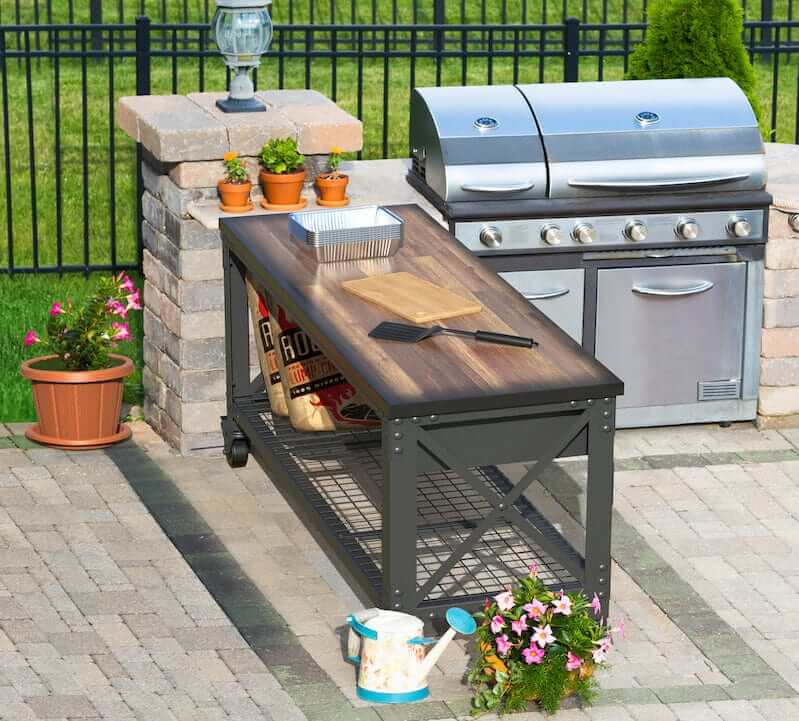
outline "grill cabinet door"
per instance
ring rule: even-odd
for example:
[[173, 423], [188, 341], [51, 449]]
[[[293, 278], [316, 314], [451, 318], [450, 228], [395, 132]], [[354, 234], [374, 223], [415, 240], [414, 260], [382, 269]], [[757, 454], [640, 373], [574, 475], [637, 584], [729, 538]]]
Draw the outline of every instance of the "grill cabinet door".
[[598, 271], [596, 357], [625, 382], [625, 394], [618, 401], [619, 408], [683, 404], [740, 396], [746, 283], [745, 262], [659, 267], [603, 269]]
[[584, 288], [584, 272], [581, 268], [560, 270], [522, 271], [499, 273], [499, 275], [576, 341], [582, 343]]

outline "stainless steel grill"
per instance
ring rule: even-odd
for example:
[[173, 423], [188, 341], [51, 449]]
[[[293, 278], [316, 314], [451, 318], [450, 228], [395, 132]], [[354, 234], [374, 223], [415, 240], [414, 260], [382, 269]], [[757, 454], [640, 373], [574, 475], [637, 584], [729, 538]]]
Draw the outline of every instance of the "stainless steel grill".
[[755, 418], [762, 305], [762, 262], [770, 197], [765, 191], [766, 163], [757, 121], [743, 92], [729, 79], [671, 80], [415, 89], [411, 104], [412, 168], [407, 179], [441, 210], [456, 237], [625, 381], [626, 395], [619, 400], [619, 426], [743, 420]]

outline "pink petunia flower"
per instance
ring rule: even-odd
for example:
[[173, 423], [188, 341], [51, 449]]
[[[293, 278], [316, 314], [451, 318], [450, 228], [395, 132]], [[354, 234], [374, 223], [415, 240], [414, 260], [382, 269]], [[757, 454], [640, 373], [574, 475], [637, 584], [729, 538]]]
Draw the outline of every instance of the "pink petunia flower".
[[496, 595], [494, 598], [500, 610], [505, 611], [509, 610], [513, 608], [515, 603], [512, 591], [506, 591]]
[[51, 316], [55, 317], [56, 316], [62, 314], [66, 312], [60, 302], [57, 301], [52, 304], [49, 312]]
[[594, 613], [597, 618], [601, 615], [601, 602], [597, 594], [594, 592], [593, 598], [590, 604], [590, 606]]
[[40, 342], [40, 338], [35, 330], [31, 329], [25, 335], [23, 341], [24, 345], [28, 347]]
[[530, 577], [534, 578], [537, 577], [538, 573], [538, 566], [536, 562], [534, 562], [530, 564], [529, 569], [529, 573]]
[[583, 664], [583, 660], [578, 656], [569, 651], [567, 655], [567, 661], [566, 666], [567, 670], [572, 671], [578, 669]]
[[141, 310], [142, 307], [141, 302], [140, 290], [136, 289], [130, 294], [126, 296], [127, 302], [127, 310]]
[[552, 605], [555, 613], [561, 614], [565, 616], [571, 615], [572, 609], [571, 607], [572, 603], [569, 597], [561, 590], [560, 597], [552, 601]]
[[599, 641], [595, 641], [594, 644], [598, 646], [601, 651], [606, 654], [609, 652], [612, 646], [612, 641], [610, 636], [606, 636]]
[[106, 304], [106, 308], [113, 314], [121, 316], [122, 318], [126, 318], [128, 313], [128, 308], [116, 299], [110, 298], [109, 299]]
[[529, 665], [533, 664], [540, 665], [543, 661], [546, 652], [544, 648], [539, 648], [532, 644], [530, 647], [522, 650], [522, 655], [525, 662]]
[[127, 323], [123, 323], [113, 322], [111, 325], [112, 329], [116, 331], [113, 336], [114, 341], [130, 340], [132, 337], [130, 333], [129, 327]]
[[509, 640], [507, 635], [504, 634], [495, 638], [497, 649], [499, 654], [503, 656], [507, 655], [511, 648], [512, 648], [512, 644]]
[[505, 627], [505, 621], [503, 617], [499, 615], [495, 615], [492, 619], [490, 623], [490, 628], [492, 633], [497, 634], [501, 629]]
[[607, 651], [600, 647], [596, 649], [592, 652], [592, 658], [595, 663], [601, 663], [605, 661], [607, 657]]
[[135, 290], [135, 286], [133, 282], [127, 274], [123, 273], [119, 275], [120, 288], [127, 292], [132, 292]]
[[511, 626], [513, 632], [520, 636], [521, 636], [523, 632], [527, 630], [528, 628], [526, 621], [527, 619], [526, 615], [523, 615], [517, 620], [512, 621]]
[[556, 639], [549, 624], [545, 626], [536, 626], [531, 640], [536, 643], [542, 648], [544, 648], [550, 644], [555, 643]]
[[532, 602], [524, 605], [523, 609], [530, 618], [537, 619], [541, 617], [546, 611], [549, 605], [542, 603], [539, 599], [534, 599]]

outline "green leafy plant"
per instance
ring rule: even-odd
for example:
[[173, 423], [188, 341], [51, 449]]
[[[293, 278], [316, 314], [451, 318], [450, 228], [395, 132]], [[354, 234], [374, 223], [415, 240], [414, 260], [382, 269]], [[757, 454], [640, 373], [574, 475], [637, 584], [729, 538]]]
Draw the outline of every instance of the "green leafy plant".
[[631, 54], [627, 79], [723, 77], [729, 77], [738, 84], [747, 96], [758, 118], [761, 118], [760, 105], [756, 95], [755, 74], [742, 40], [743, 18], [740, 0], [653, 0], [649, 8], [649, 23], [645, 40]]
[[[596, 693], [595, 669], [604, 664], [612, 643], [611, 632], [600, 619], [601, 605], [596, 593], [590, 602], [582, 593], [550, 592], [538, 576], [535, 564], [528, 577], [522, 579], [513, 587], [487, 601], [483, 611], [474, 615], [478, 622], [477, 643], [477, 658], [469, 674], [469, 682], [473, 690], [473, 714], [491, 711], [500, 713], [523, 710], [535, 700], [549, 713], [557, 711], [563, 698], [571, 694], [578, 695], [585, 704], [590, 704]], [[623, 624], [612, 632], [623, 634]]]
[[127, 320], [130, 311], [142, 309], [140, 292], [125, 273], [103, 279], [94, 295], [89, 296], [81, 305], [74, 305], [70, 299], [65, 304], [55, 300], [50, 308], [45, 337], [41, 338], [36, 330], [31, 329], [26, 333], [23, 342], [26, 347], [41, 347], [58, 357], [58, 366], [62, 369], [77, 371], [95, 370], [109, 367], [113, 364], [108, 353], [117, 347], [118, 342], [132, 339]]
[[339, 146], [335, 146], [331, 149], [328, 161], [329, 174], [328, 172], [327, 178], [336, 179], [340, 177], [339, 171], [342, 160], [342, 155], [343, 151]]
[[246, 183], [249, 179], [245, 164], [236, 152], [231, 151], [224, 154], [223, 163], [225, 170], [225, 182], [229, 183], [240, 184]]
[[292, 172], [300, 168], [304, 162], [304, 156], [298, 152], [297, 143], [294, 138], [289, 137], [285, 138], [272, 139], [263, 146], [260, 153], [260, 161], [269, 172], [277, 174], [284, 174]]

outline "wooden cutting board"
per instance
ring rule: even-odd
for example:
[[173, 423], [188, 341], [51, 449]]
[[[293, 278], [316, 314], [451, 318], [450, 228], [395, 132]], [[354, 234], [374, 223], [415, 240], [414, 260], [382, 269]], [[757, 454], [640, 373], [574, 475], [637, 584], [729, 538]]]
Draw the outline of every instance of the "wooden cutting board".
[[342, 282], [342, 285], [346, 291], [396, 314], [409, 321], [420, 324], [481, 312], [482, 307], [480, 303], [465, 298], [407, 272], [397, 272]]

